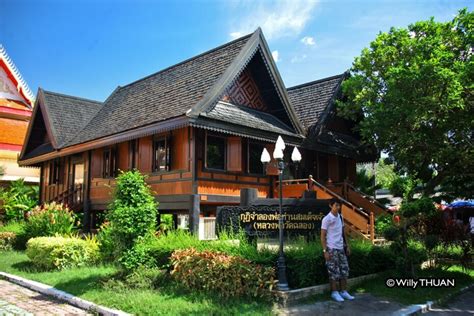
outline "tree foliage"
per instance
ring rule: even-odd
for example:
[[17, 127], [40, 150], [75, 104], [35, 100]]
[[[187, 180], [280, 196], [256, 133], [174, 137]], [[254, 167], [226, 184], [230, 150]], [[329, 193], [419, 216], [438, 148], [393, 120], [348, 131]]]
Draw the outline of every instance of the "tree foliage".
[[363, 112], [363, 117], [358, 127], [365, 141], [388, 153], [408, 175], [425, 183], [425, 193], [432, 193], [437, 185], [444, 185], [452, 195], [472, 197], [474, 178], [474, 132], [473, 85], [474, 73], [473, 46], [474, 13], [463, 8], [452, 21], [442, 23], [431, 20], [414, 23], [406, 28], [392, 28], [388, 33], [380, 33], [353, 63], [350, 77], [343, 83], [343, 90], [348, 99], [339, 103], [340, 112], [347, 117], [355, 117]]

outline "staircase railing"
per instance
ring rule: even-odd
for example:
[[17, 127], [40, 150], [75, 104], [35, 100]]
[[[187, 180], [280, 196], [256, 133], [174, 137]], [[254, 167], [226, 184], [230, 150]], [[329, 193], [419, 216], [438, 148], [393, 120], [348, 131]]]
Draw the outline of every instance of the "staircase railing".
[[81, 184], [77, 184], [65, 190], [52, 199], [52, 201], [66, 205], [72, 210], [76, 210], [82, 206], [83, 200], [83, 185]]
[[350, 183], [346, 181], [342, 182], [344, 183], [339, 183], [333, 184], [341, 187], [343, 197], [348, 200], [355, 205], [364, 209], [368, 211], [374, 212], [376, 216], [384, 214], [387, 212], [386, 207], [371, 196], [361, 191], [354, 186]]
[[[372, 242], [375, 238], [374, 229], [374, 216], [373, 212], [368, 213], [358, 207], [343, 197], [322, 184], [313, 179], [311, 175], [309, 178], [305, 179], [283, 180], [281, 184], [277, 181], [277, 186], [282, 185], [283, 197], [301, 197], [304, 190], [319, 191], [318, 194], [323, 199], [337, 198], [341, 203], [341, 211], [346, 223], [356, 228], [351, 230], [366, 238], [368, 237]], [[300, 192], [298, 196], [294, 196], [296, 192]], [[284, 193], [291, 193], [289, 195]]]

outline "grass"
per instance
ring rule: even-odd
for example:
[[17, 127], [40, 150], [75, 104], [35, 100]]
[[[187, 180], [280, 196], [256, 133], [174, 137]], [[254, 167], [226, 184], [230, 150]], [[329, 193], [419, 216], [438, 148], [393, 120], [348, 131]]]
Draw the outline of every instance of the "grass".
[[17, 275], [47, 284], [98, 304], [121, 310], [138, 315], [263, 315], [271, 315], [272, 308], [269, 304], [247, 300], [234, 300], [226, 303], [202, 293], [186, 293], [170, 285], [165, 284], [157, 289], [132, 289], [128, 288], [120, 289], [105, 286], [105, 282], [117, 275], [118, 271], [114, 266], [110, 265], [77, 268], [60, 271], [41, 272], [32, 268], [27, 257], [23, 252], [11, 251], [1, 251], [0, 256], [0, 271]]
[[390, 288], [385, 285], [385, 281], [389, 278], [401, 277], [396, 272], [390, 271], [386, 271], [376, 278], [365, 281], [351, 288], [351, 290], [360, 293], [370, 293], [374, 295], [386, 298], [390, 300], [397, 301], [403, 304], [415, 304], [426, 303], [426, 301], [432, 301], [444, 298], [448, 295], [454, 294], [464, 287], [474, 283], [474, 270], [472, 269], [463, 272], [461, 266], [453, 266], [446, 270], [438, 269], [427, 269], [417, 272], [417, 278], [453, 278], [455, 281], [455, 288], [442, 288], [416, 287], [415, 289], [409, 288]]

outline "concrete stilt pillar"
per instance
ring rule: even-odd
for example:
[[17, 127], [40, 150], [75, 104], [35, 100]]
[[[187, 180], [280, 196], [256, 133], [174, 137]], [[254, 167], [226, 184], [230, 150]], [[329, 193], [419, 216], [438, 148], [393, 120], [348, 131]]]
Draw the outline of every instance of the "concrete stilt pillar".
[[245, 207], [250, 206], [254, 200], [258, 199], [258, 190], [254, 188], [242, 188], [240, 192], [240, 206]]
[[199, 230], [199, 225], [200, 205], [200, 195], [196, 194], [193, 194], [191, 198], [190, 204], [189, 215], [189, 226], [190, 232], [194, 234], [198, 234]]

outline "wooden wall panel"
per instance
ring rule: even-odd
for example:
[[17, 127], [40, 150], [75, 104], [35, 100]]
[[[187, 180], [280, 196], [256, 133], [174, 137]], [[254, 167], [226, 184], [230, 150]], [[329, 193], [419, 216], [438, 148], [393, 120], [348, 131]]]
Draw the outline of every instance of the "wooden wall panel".
[[189, 170], [189, 139], [188, 135], [189, 129], [187, 128], [182, 128], [172, 132], [171, 149], [171, 170]]
[[148, 136], [146, 137], [140, 138], [139, 143], [139, 153], [138, 168], [140, 172], [145, 173], [150, 173], [152, 170], [152, 150], [153, 152], [152, 136]]
[[224, 195], [231, 196], [240, 196], [240, 190], [243, 188], [257, 188], [259, 197], [265, 198], [269, 195], [270, 187], [267, 185], [254, 185], [233, 183], [229, 183], [210, 181], [198, 181], [198, 194]]
[[103, 186], [91, 186], [90, 191], [90, 196], [91, 200], [111, 200], [113, 191], [113, 187]]
[[357, 178], [356, 165], [356, 161], [353, 159], [348, 159], [347, 162], [347, 171], [348, 177], [350, 182], [355, 183]]
[[92, 150], [91, 157], [91, 173], [90, 177], [93, 178], [97, 178], [102, 176], [102, 163], [103, 149], [102, 148], [98, 149]]
[[329, 177], [333, 182], [337, 182], [339, 178], [338, 165], [338, 160], [337, 156], [331, 155], [329, 155], [328, 164], [328, 173]]
[[241, 137], [237, 137], [233, 136], [235, 137], [227, 137], [227, 169], [228, 171], [237, 172], [241, 172], [242, 170], [242, 139]]
[[175, 182], [168, 182], [151, 184], [152, 192], [153, 190], [155, 195], [164, 195], [187, 194], [192, 194], [192, 181], [179, 181]]
[[129, 170], [130, 162], [129, 163], [130, 158], [129, 151], [129, 146], [130, 148], [129, 142], [123, 142], [119, 144], [118, 145], [118, 160], [117, 165], [119, 169], [125, 171]]

